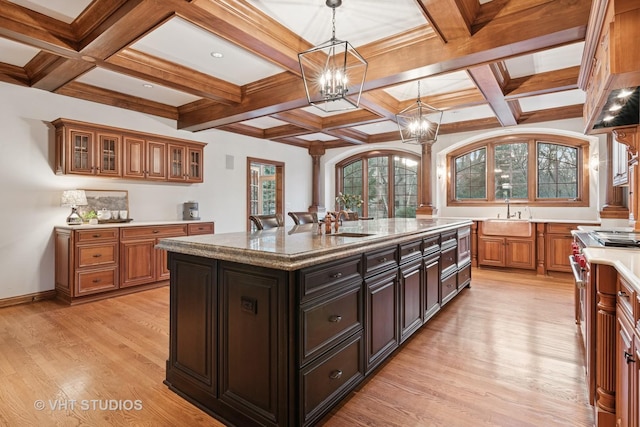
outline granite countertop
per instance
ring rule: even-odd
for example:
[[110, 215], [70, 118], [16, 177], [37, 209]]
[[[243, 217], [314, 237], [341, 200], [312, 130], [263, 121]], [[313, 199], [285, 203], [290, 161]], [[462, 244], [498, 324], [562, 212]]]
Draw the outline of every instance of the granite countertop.
[[[429, 234], [458, 228], [465, 225], [471, 225], [471, 221], [466, 219], [441, 219], [437, 218], [413, 219], [394, 218], [362, 221], [345, 221], [337, 234], [317, 234], [318, 224], [309, 224], [258, 231], [252, 233], [242, 232], [161, 239], [156, 247], [170, 251], [210, 258], [240, 262], [253, 265], [291, 271], [348, 256], [355, 255], [401, 243]], [[339, 233], [362, 233], [370, 235], [360, 237], [352, 237], [340, 236]]]
[[[599, 226], [601, 222], [600, 220], [581, 220], [573, 218], [550, 219], [548, 218], [523, 218], [519, 219], [515, 218], [508, 219], [510, 220], [515, 221], [528, 221], [534, 223], [558, 223], [581, 224], [591, 224], [594, 226]], [[500, 220], [505, 221], [507, 220], [506, 218], [489, 217], [468, 217], [469, 220], [474, 221]], [[464, 218], [448, 217], [440, 217], [440, 219], [462, 219]]]
[[213, 220], [167, 220], [145, 221], [114, 222], [111, 222], [93, 225], [86, 223], [79, 225], [71, 225], [65, 224], [57, 225], [55, 228], [73, 230], [81, 230], [101, 228], [126, 227], [139, 226], [156, 226], [161, 225], [184, 224], [194, 223], [213, 222]]

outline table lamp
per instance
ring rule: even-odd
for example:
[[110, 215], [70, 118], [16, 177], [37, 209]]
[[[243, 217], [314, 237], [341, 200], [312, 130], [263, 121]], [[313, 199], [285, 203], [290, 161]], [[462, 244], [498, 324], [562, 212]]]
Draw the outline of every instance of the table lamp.
[[77, 206], [83, 206], [88, 204], [84, 190], [65, 190], [62, 195], [61, 200], [61, 206], [70, 206], [72, 210], [66, 221], [68, 225], [78, 225], [82, 224], [82, 219], [77, 211]]

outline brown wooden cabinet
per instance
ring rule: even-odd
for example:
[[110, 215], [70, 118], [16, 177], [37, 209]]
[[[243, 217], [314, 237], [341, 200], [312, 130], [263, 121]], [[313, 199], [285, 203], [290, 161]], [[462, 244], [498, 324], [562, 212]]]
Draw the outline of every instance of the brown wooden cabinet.
[[546, 251], [545, 262], [546, 271], [558, 271], [570, 273], [572, 271], [569, 261], [569, 257], [572, 253], [572, 249], [571, 245], [573, 241], [573, 237], [571, 231], [577, 229], [579, 224], [555, 223], [546, 223], [545, 238]]
[[629, 184], [629, 164], [628, 145], [621, 143], [614, 137], [612, 139], [612, 157], [611, 161], [612, 175], [612, 182], [614, 186], [625, 186]]
[[55, 170], [57, 174], [76, 174], [174, 182], [201, 183], [204, 179], [203, 167], [204, 143], [166, 137], [65, 119], [58, 119], [51, 123], [56, 127], [56, 149]]
[[536, 269], [536, 252], [534, 227], [531, 227], [530, 236], [504, 237], [493, 235], [483, 235], [482, 221], [480, 223], [478, 238], [478, 262], [479, 266], [486, 266], [503, 267], [523, 269]]
[[166, 251], [154, 248], [160, 238], [213, 233], [215, 225], [211, 222], [150, 226], [142, 226], [120, 227], [116, 226], [75, 229], [60, 227], [55, 229], [55, 285], [58, 298], [70, 303], [88, 301], [162, 285], [169, 279]]
[[640, 349], [638, 345], [640, 333], [635, 327], [637, 324], [636, 320], [640, 315], [636, 313], [639, 302], [635, 290], [623, 278], [619, 277], [616, 310], [616, 378], [615, 401], [616, 427], [628, 427], [637, 426], [640, 414], [638, 405], [640, 388], [638, 374], [638, 366], [640, 362]]

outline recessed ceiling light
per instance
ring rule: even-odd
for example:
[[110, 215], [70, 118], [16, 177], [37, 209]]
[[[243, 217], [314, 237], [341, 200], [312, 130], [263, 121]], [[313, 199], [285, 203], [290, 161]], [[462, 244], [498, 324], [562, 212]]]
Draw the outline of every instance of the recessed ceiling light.
[[609, 109], [609, 111], [614, 112], [620, 110], [622, 107], [622, 105], [618, 104], [613, 104]]
[[607, 122], [613, 120], [614, 118], [614, 116], [608, 115], [603, 118], [603, 121]]
[[224, 55], [222, 53], [218, 52], [211, 52], [211, 56], [215, 58], [222, 58]]
[[146, 83], [142, 85], [143, 87], [148, 88], [153, 88], [153, 85]]

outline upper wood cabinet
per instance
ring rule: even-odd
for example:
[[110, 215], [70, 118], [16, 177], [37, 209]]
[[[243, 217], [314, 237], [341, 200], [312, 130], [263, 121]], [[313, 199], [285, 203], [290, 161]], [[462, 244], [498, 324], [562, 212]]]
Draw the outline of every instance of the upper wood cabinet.
[[618, 142], [616, 138], [613, 138], [612, 143], [612, 157], [611, 161], [612, 169], [612, 181], [614, 186], [621, 186], [628, 185], [628, 174], [629, 170], [627, 145], [622, 143]]
[[580, 77], [581, 82], [580, 86], [586, 90], [586, 99], [583, 112], [586, 125], [585, 134], [609, 132], [613, 127], [604, 127], [598, 128], [597, 123], [601, 112], [608, 102], [611, 92], [618, 89], [635, 87], [640, 85], [640, 51], [635, 44], [640, 37], [640, 2], [625, 0], [608, 0], [593, 3], [589, 28], [585, 43], [586, 59], [583, 64], [583, 71]]
[[203, 183], [203, 161], [204, 143], [182, 140], [86, 123], [60, 118], [51, 123], [56, 127], [56, 146], [55, 173], [60, 174], [76, 174], [150, 180], [195, 183]]

